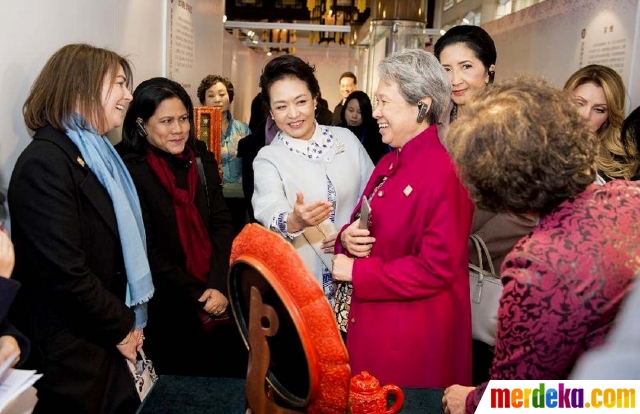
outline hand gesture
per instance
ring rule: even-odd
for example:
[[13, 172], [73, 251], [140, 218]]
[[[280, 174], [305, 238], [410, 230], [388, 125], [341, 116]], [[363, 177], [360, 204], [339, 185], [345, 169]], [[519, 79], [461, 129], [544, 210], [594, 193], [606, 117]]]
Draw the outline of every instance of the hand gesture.
[[296, 202], [294, 206], [293, 211], [288, 217], [287, 224], [287, 231], [290, 233], [295, 233], [305, 229], [306, 227], [315, 226], [321, 223], [328, 218], [333, 210], [332, 202], [319, 200], [304, 205], [304, 197], [301, 191], [296, 191]]
[[0, 231], [0, 277], [10, 278], [14, 267], [15, 261], [14, 247], [8, 235], [4, 229]]
[[227, 298], [219, 291], [215, 289], [210, 288], [205, 290], [205, 291], [202, 295], [198, 300], [200, 302], [205, 302], [203, 309], [207, 313], [215, 315], [219, 315], [223, 313], [226, 308], [228, 304]]
[[370, 254], [375, 238], [369, 236], [370, 234], [369, 230], [359, 228], [360, 218], [349, 225], [341, 234], [341, 242], [344, 248], [348, 250], [350, 254], [356, 257], [366, 257]]

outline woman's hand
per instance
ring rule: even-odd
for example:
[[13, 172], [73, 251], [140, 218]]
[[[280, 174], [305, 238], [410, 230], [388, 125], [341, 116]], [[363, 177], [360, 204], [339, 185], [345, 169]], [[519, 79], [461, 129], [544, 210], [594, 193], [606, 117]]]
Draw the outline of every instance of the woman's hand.
[[466, 399], [469, 393], [474, 390], [474, 387], [467, 387], [459, 385], [453, 385], [445, 390], [442, 402], [443, 409], [445, 414], [464, 414], [466, 411]]
[[370, 234], [369, 230], [359, 228], [360, 218], [349, 225], [341, 234], [341, 242], [344, 248], [348, 250], [350, 254], [356, 257], [366, 257], [370, 254], [375, 238], [369, 236]]
[[315, 226], [321, 223], [328, 218], [333, 210], [332, 202], [319, 200], [304, 205], [304, 197], [301, 191], [297, 191], [296, 194], [297, 198], [292, 213], [288, 215], [287, 224], [287, 231], [290, 233], [295, 233], [304, 230], [306, 227]]
[[341, 282], [352, 282], [352, 273], [353, 269], [354, 259], [348, 257], [343, 254], [338, 254], [333, 257], [332, 264], [332, 276], [334, 280]]
[[135, 331], [130, 331], [124, 339], [118, 344], [117, 343], [117, 348], [122, 355], [134, 364], [136, 363], [137, 355], [138, 337], [137, 339]]
[[14, 248], [12, 243], [5, 229], [0, 231], [0, 277], [10, 278], [14, 267], [15, 261], [15, 257]]
[[11, 367], [16, 365], [20, 359], [20, 355], [21, 351], [18, 344], [17, 340], [13, 336], [9, 335], [0, 336], [0, 365], [1, 365], [10, 358], [14, 359], [11, 363]]
[[228, 304], [227, 298], [219, 291], [215, 289], [207, 288], [198, 300], [200, 302], [205, 302], [203, 310], [210, 314], [216, 315], [220, 315], [226, 308]]
[[322, 242], [321, 247], [323, 249], [324, 253], [333, 253], [336, 240], [337, 236], [338, 233], [335, 233], [331, 235], [326, 237]]
[[143, 333], [143, 329], [139, 329], [134, 331], [134, 337], [136, 341], [136, 350], [139, 351], [142, 349], [143, 343], [145, 338]]

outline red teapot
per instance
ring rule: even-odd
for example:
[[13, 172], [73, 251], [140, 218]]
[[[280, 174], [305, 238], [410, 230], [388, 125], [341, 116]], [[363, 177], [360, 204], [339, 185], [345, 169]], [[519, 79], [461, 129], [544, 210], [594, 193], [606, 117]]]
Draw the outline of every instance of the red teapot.
[[[366, 371], [363, 371], [351, 379], [350, 390], [350, 414], [394, 414], [400, 411], [403, 405], [404, 397], [402, 390], [398, 386], [392, 385], [387, 385], [380, 387], [379, 381], [373, 376]], [[387, 404], [387, 397], [389, 393], [395, 394], [396, 400], [394, 405], [388, 409]]]

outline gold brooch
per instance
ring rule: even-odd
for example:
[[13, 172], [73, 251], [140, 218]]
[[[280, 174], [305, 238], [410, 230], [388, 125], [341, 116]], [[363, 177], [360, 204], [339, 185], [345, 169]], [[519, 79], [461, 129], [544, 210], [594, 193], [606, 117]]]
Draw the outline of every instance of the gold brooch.
[[411, 186], [409, 185], [407, 185], [403, 191], [405, 195], [405, 196], [409, 196], [412, 192], [413, 190]]

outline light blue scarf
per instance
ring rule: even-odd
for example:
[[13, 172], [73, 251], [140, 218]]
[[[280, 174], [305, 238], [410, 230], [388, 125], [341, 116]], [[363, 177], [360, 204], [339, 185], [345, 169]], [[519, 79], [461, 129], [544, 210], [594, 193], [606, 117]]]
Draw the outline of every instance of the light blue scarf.
[[147, 303], [153, 295], [154, 291], [150, 269], [147, 257], [146, 238], [139, 199], [132, 179], [122, 160], [106, 137], [98, 135], [90, 126], [86, 129], [81, 128], [82, 120], [77, 114], [70, 122], [65, 124], [67, 135], [78, 148], [87, 165], [110, 195], [115, 212], [127, 277], [126, 305], [133, 308], [135, 315], [135, 329], [140, 329], [146, 326], [147, 320]]

